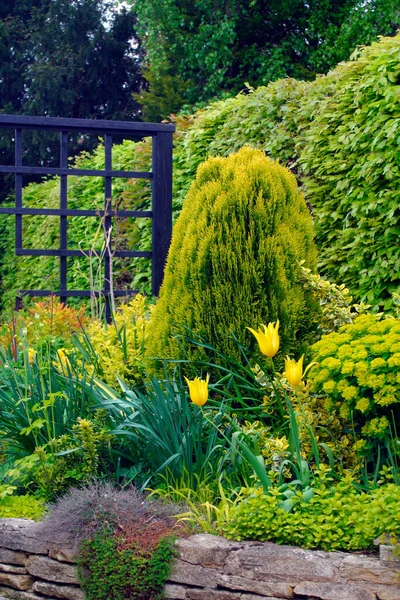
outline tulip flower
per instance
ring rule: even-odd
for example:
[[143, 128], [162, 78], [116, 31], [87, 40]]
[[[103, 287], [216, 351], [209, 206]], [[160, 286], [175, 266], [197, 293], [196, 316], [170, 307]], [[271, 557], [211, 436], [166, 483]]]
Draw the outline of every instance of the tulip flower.
[[[270, 358], [274, 357], [278, 351], [280, 342], [279, 337], [278, 331], [279, 325], [279, 319], [274, 326], [274, 323], [269, 323], [268, 326], [262, 325], [257, 331], [249, 327], [248, 328], [251, 332], [256, 338], [259, 345], [260, 351], [266, 356]], [[262, 331], [261, 327], [265, 330]]]
[[189, 387], [189, 392], [191, 401], [197, 406], [201, 407], [207, 402], [208, 398], [208, 392], [209, 374], [207, 374], [206, 380], [202, 380], [197, 377], [193, 380], [188, 380], [185, 376], [185, 379]]
[[36, 355], [36, 351], [32, 348], [28, 348], [28, 360], [29, 364], [32, 364]]
[[298, 385], [303, 377], [307, 372], [315, 363], [310, 363], [307, 367], [303, 373], [303, 366], [304, 354], [298, 361], [291, 359], [287, 356], [285, 360], [285, 375], [288, 382], [293, 386]]

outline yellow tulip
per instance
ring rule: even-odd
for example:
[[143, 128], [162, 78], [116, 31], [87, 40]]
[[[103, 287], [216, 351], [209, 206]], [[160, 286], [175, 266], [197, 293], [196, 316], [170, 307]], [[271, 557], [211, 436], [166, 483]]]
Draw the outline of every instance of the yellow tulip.
[[202, 380], [197, 377], [193, 380], [188, 380], [185, 376], [185, 379], [189, 387], [190, 398], [193, 403], [198, 406], [201, 407], [207, 402], [208, 398], [208, 392], [209, 374], [207, 374], [206, 380]]
[[303, 365], [304, 355], [302, 355], [298, 362], [297, 360], [291, 359], [287, 356], [285, 360], [285, 375], [288, 382], [293, 386], [297, 386], [303, 377], [312, 366], [317, 363], [311, 362], [303, 372]]
[[[262, 325], [257, 331], [249, 327], [248, 328], [251, 332], [256, 338], [259, 345], [260, 351], [266, 356], [270, 358], [274, 357], [278, 351], [280, 342], [279, 337], [278, 331], [279, 327], [279, 319], [274, 326], [274, 323], [269, 323], [268, 326]], [[262, 331], [261, 327], [265, 330]]]
[[28, 348], [28, 360], [29, 364], [32, 364], [36, 355], [36, 351], [32, 348]]
[[63, 348], [62, 348], [57, 351], [57, 355], [58, 361], [54, 361], [53, 364], [54, 366], [59, 367], [60, 363], [63, 370], [69, 368], [71, 368], [71, 364], [69, 359], [68, 356], [69, 353], [67, 349]]

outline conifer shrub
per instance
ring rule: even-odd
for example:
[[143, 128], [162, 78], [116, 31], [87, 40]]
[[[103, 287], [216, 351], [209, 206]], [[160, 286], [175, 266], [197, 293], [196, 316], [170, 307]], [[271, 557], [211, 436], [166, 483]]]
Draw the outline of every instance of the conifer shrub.
[[253, 343], [245, 327], [280, 320], [281, 348], [293, 351], [306, 341], [314, 325], [318, 309], [311, 292], [306, 290], [299, 281], [300, 261], [304, 261], [309, 268], [315, 269], [316, 257], [311, 218], [302, 195], [297, 187], [295, 179], [288, 170], [265, 156], [264, 152], [245, 147], [237, 153], [225, 158], [220, 157], [209, 159], [198, 170], [197, 177], [188, 194], [174, 231], [159, 300], [150, 320], [147, 347], [147, 356], [177, 358], [186, 353], [193, 355], [187, 338], [179, 341], [173, 334], [183, 332], [182, 325], [194, 331], [212, 344], [221, 353], [228, 356], [239, 356], [238, 346], [228, 334], [233, 331], [241, 344]]

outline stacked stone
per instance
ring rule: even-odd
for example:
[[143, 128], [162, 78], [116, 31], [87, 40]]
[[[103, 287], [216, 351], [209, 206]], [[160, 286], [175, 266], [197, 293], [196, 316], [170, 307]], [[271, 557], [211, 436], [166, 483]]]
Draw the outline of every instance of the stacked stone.
[[84, 600], [85, 596], [80, 588], [76, 572], [76, 552], [71, 548], [60, 548], [54, 542], [43, 539], [37, 526], [34, 522], [22, 519], [0, 519], [0, 600], [6, 599], [25, 600]]
[[[165, 588], [165, 598], [171, 600], [400, 600], [400, 563], [393, 557], [389, 543], [380, 546], [380, 558], [369, 555], [314, 551], [269, 543], [249, 542], [235, 542], [205, 534], [201, 534], [177, 541], [178, 553], [170, 579]], [[24, 519], [0, 519], [0, 600], [10, 599], [21, 600], [84, 600], [85, 596], [79, 585], [76, 572], [76, 550], [64, 547], [54, 541], [44, 539], [37, 524]]]
[[339, 552], [313, 551], [270, 543], [248, 542], [234, 542], [206, 534], [202, 534], [178, 541], [180, 556], [176, 561], [173, 573], [166, 587], [166, 598], [173, 600], [279, 600], [283, 599], [306, 600], [400, 600], [400, 564], [389, 555], [389, 546], [383, 547], [382, 558]]

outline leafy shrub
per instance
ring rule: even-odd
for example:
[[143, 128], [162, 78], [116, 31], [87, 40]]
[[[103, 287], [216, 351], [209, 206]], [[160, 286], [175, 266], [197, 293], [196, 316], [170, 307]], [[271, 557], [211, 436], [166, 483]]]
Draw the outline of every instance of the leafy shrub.
[[22, 496], [6, 496], [0, 499], [0, 518], [22, 518], [31, 519], [37, 521], [41, 519], [45, 512], [45, 509], [43, 501], [37, 499], [33, 496], [27, 495]]
[[67, 544], [74, 543], [77, 547], [86, 539], [93, 537], [105, 527], [109, 526], [116, 530], [126, 530], [131, 526], [153, 520], [158, 520], [162, 522], [169, 522], [169, 518], [176, 513], [176, 506], [151, 500], [134, 488], [117, 489], [109, 483], [101, 483], [97, 482], [71, 489], [54, 503], [40, 526], [40, 531], [45, 535], [53, 535], [58, 542]]
[[36, 448], [33, 454], [15, 460], [11, 468], [5, 472], [5, 476], [14, 487], [34, 490], [37, 497], [43, 498], [47, 501], [53, 501], [71, 487], [89, 482], [95, 479], [108, 477], [115, 466], [113, 462], [112, 451], [112, 437], [109, 433], [105, 421], [105, 411], [97, 410], [91, 420], [78, 417], [77, 422], [71, 426], [71, 431], [49, 441], [46, 445]]
[[292, 511], [288, 512], [282, 505], [289, 493], [283, 494], [277, 486], [267, 494], [258, 489], [250, 490], [247, 498], [231, 508], [224, 529], [224, 535], [237, 540], [250, 539], [302, 546], [308, 548], [318, 548], [329, 551], [334, 550], [364, 550], [372, 547], [374, 539], [385, 531], [396, 536], [400, 533], [400, 505], [398, 501], [398, 485], [386, 484], [368, 493], [357, 491], [348, 477], [334, 485], [325, 476], [314, 488], [312, 497], [305, 500], [301, 491], [294, 491], [291, 500]]
[[109, 384], [117, 384], [117, 377], [121, 378], [130, 383], [141, 383], [144, 369], [144, 354], [145, 346], [148, 335], [147, 331], [151, 308], [143, 295], [137, 295], [127, 304], [120, 305], [113, 316], [113, 322], [109, 324], [97, 320], [90, 323], [85, 330], [85, 339], [81, 338], [83, 343], [88, 342], [94, 352], [94, 365], [86, 367], [89, 372], [94, 372]]
[[88, 600], [123, 600], [128, 597], [134, 598], [138, 600], [157, 600], [163, 598], [163, 588], [171, 572], [171, 561], [175, 554], [174, 541], [170, 531], [163, 526], [158, 532], [153, 524], [140, 531], [119, 532], [112, 535], [103, 532], [98, 534], [93, 538], [83, 543], [80, 552], [79, 563], [82, 587]]
[[224, 354], [237, 356], [237, 346], [227, 334], [232, 330], [241, 342], [245, 340], [247, 326], [279, 319], [282, 345], [284, 350], [294, 346], [301, 346], [309, 334], [318, 308], [312, 297], [297, 280], [299, 270], [298, 261], [304, 260], [311, 269], [315, 266], [316, 250], [313, 241], [312, 224], [306, 205], [293, 177], [286, 169], [266, 158], [263, 152], [246, 147], [231, 157], [210, 159], [200, 167], [196, 179], [187, 196], [184, 208], [176, 224], [159, 298], [149, 324], [147, 356], [178, 358], [185, 355], [185, 338], [179, 343], [171, 334], [175, 325], [182, 325], [202, 336]]
[[302, 279], [305, 288], [312, 290], [320, 305], [322, 314], [318, 320], [317, 327], [317, 333], [320, 335], [336, 331], [343, 325], [353, 322], [358, 315], [366, 312], [370, 307], [370, 305], [360, 304], [353, 304], [353, 299], [348, 290], [344, 284], [339, 285], [332, 283], [327, 280], [322, 278], [319, 274], [314, 274], [309, 268], [301, 267]]
[[312, 390], [325, 394], [327, 398], [326, 407], [332, 411], [336, 411], [351, 424], [353, 417], [358, 430], [363, 436], [381, 438], [387, 434], [392, 421], [397, 422], [400, 415], [399, 393], [400, 389], [400, 345], [399, 341], [400, 319], [383, 319], [376, 315], [368, 314], [357, 317], [353, 323], [342, 327], [339, 331], [322, 337], [312, 348], [318, 366], [311, 370], [309, 377]]

